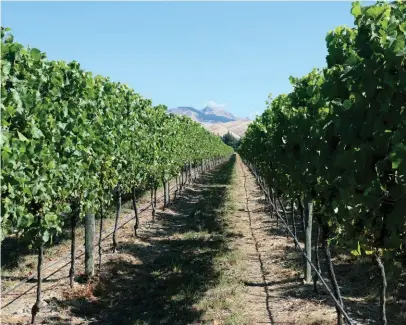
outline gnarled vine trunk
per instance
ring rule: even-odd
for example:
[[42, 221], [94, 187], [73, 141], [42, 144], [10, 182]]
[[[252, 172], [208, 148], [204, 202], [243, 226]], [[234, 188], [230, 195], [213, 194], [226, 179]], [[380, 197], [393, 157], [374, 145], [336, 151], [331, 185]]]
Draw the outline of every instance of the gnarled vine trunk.
[[75, 263], [76, 255], [75, 257], [76, 245], [76, 230], [80, 212], [80, 203], [79, 205], [73, 204], [73, 207], [71, 215], [71, 264], [69, 273], [70, 285], [71, 289], [74, 285], [75, 269]]
[[170, 203], [169, 185], [169, 182], [164, 179], [163, 178], [164, 195], [164, 209], [168, 207]]
[[178, 178], [176, 175], [175, 180], [176, 184], [175, 187], [174, 196], [174, 200], [176, 200], [179, 188], [178, 190]]
[[381, 324], [383, 325], [387, 325], [386, 308], [386, 295], [387, 283], [385, 270], [384, 265], [378, 253], [379, 252], [375, 252], [374, 257], [377, 264], [380, 272], [381, 274], [381, 279], [382, 281], [380, 287], [380, 316]]
[[279, 204], [282, 209], [284, 216], [286, 227], [285, 225], [286, 234], [285, 234], [287, 239], [289, 235], [287, 224], [288, 226], [288, 223], [286, 211], [281, 199], [280, 200], [280, 196], [278, 196], [278, 200]]
[[151, 198], [152, 217], [152, 221], [154, 224], [155, 220], [156, 213], [157, 199], [157, 184], [155, 179], [154, 178], [151, 184], [151, 195], [150, 200]]
[[[317, 225], [317, 233], [315, 245], [315, 261], [318, 272], [321, 274], [321, 269], [319, 255], [319, 250], [320, 232], [320, 227], [318, 223]], [[318, 273], [314, 273], [313, 278], [314, 292], [317, 293], [318, 293], [317, 286], [317, 282], [319, 278], [317, 274]]]
[[[40, 311], [42, 299], [42, 273], [43, 257], [43, 253], [44, 243], [41, 237], [38, 246], [38, 250], [37, 277], [37, 286], [36, 301], [32, 308], [31, 313], [32, 315], [31, 324], [35, 324], [35, 318], [38, 312]], [[39, 224], [40, 222], [40, 216], [39, 219]]]
[[[306, 210], [305, 231], [305, 248], [306, 254], [308, 257], [310, 261], [311, 259], [312, 247], [311, 243], [312, 235], [313, 213], [313, 203], [309, 200], [306, 205]], [[306, 260], [305, 261], [305, 282], [310, 283], [312, 279], [311, 271], [311, 267], [310, 263]]]
[[99, 274], [101, 270], [102, 256], [102, 242], [103, 224], [103, 220], [104, 216], [103, 205], [104, 204], [103, 200], [100, 200], [100, 216], [99, 235], [98, 247], [99, 267]]
[[272, 218], [274, 218], [273, 212], [274, 203], [272, 199], [273, 197], [273, 191], [270, 185], [269, 187], [269, 200], [271, 204], [270, 205], [271, 213], [270, 211], [271, 217]]
[[88, 280], [94, 275], [94, 245], [95, 223], [95, 216], [92, 212], [91, 214], [87, 214], [85, 218], [85, 275]]
[[167, 184], [167, 205], [170, 206], [171, 204], [171, 200], [170, 185], [170, 180], [168, 180], [166, 184]]
[[[323, 225], [322, 234], [322, 239], [324, 254], [326, 259], [327, 265], [327, 269], [331, 282], [332, 282], [333, 290], [335, 297], [342, 307], [344, 307], [343, 304], [341, 295], [337, 281], [335, 275], [334, 268], [332, 263], [330, 249], [328, 241], [329, 234], [329, 230], [328, 225]], [[343, 325], [343, 316], [339, 308], [336, 305], [337, 320], [337, 324], [339, 325]]]
[[184, 186], [184, 165], [181, 170], [181, 191], [183, 190]]
[[154, 207], [156, 211], [157, 205], [157, 183], [155, 183], [154, 192]]
[[132, 187], [132, 203], [135, 216], [135, 223], [133, 227], [134, 231], [134, 235], [135, 237], [137, 236], [137, 232], [139, 225], [139, 219], [137, 206], [136, 199], [136, 186]]
[[301, 218], [301, 223], [303, 235], [303, 239], [305, 240], [305, 235], [306, 231], [305, 226], [305, 213], [302, 201], [302, 200], [299, 195], [297, 198], [299, 210]]
[[[294, 236], [297, 237], [296, 226], [295, 214], [294, 207], [294, 201], [292, 198], [291, 203], [291, 217], [293, 232]], [[294, 241], [295, 246], [295, 250], [297, 250], [297, 243], [298, 242]]]
[[121, 187], [119, 183], [116, 188], [116, 215], [115, 222], [112, 239], [113, 243], [113, 253], [116, 253], [117, 251], [117, 243], [116, 236], [118, 224], [118, 222], [121, 210]]

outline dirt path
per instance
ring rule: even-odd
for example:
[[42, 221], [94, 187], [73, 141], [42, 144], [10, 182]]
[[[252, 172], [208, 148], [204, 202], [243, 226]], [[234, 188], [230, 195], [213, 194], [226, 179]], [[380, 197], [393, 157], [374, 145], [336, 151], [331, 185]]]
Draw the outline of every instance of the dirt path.
[[[238, 185], [233, 192], [234, 200], [238, 203], [237, 212], [232, 219], [235, 223], [235, 228], [243, 235], [234, 241], [234, 250], [240, 250], [246, 272], [242, 279], [246, 286], [244, 293], [245, 311], [249, 317], [249, 324], [264, 324], [331, 325], [336, 324], [336, 314], [333, 300], [319, 281], [318, 286], [318, 294], [314, 292], [312, 284], [304, 284], [303, 279], [303, 257], [294, 247], [293, 239], [286, 237], [286, 230], [283, 225], [274, 218], [270, 218], [270, 211], [266, 211], [265, 199], [254, 177], [237, 156], [236, 181]], [[332, 250], [334, 268], [347, 312], [358, 325], [366, 325], [379, 324], [379, 295], [377, 291], [379, 278], [374, 264], [369, 259], [357, 260], [347, 254], [342, 253]], [[396, 301], [391, 297], [391, 302], [386, 305], [391, 324], [404, 324], [405, 314], [398, 311], [404, 309], [405, 301], [400, 299]], [[321, 252], [321, 258], [322, 274], [327, 283], [331, 287], [326, 270], [328, 270]], [[296, 226], [299, 238], [303, 237], [299, 222]]]
[[300, 271], [295, 269], [293, 264], [297, 259], [297, 254], [289, 255], [294, 246], [291, 238], [287, 239], [281, 225], [277, 226], [276, 220], [271, 218], [265, 209], [264, 198], [253, 176], [245, 165], [237, 158], [237, 177], [239, 185], [234, 194], [238, 197], [239, 206], [238, 213], [235, 217], [237, 229], [244, 235], [236, 244], [245, 254], [246, 271], [243, 280], [246, 286], [246, 309], [251, 318], [251, 324], [335, 324], [335, 311], [333, 307], [322, 303], [327, 298], [322, 292], [320, 296], [315, 296], [310, 285], [303, 285], [300, 276]]

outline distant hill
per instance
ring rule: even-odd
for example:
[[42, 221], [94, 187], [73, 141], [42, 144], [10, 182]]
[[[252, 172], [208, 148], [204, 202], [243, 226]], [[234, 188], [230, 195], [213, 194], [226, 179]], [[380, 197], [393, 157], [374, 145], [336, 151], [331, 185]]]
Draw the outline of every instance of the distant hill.
[[223, 122], [236, 121], [237, 119], [234, 115], [224, 110], [207, 106], [201, 111], [203, 114], [204, 122]]
[[214, 123], [216, 124], [208, 123], [202, 123], [204, 127], [215, 134], [222, 136], [229, 132], [236, 138], [238, 139], [244, 136], [245, 133], [248, 127], [248, 125], [252, 122], [249, 120], [236, 120], [238, 121], [234, 121], [223, 123]]
[[188, 116], [195, 121], [199, 122], [207, 129], [215, 134], [222, 136], [229, 132], [238, 139], [242, 137], [245, 133], [251, 120], [247, 118], [239, 118], [228, 112], [224, 110], [217, 107], [212, 107], [208, 106], [200, 110], [196, 109], [192, 107], [179, 107], [168, 110], [169, 113]]
[[194, 120], [198, 122], [205, 123], [213, 123], [234, 121], [239, 120], [234, 115], [221, 109], [208, 106], [201, 110], [198, 110], [192, 107], [179, 107], [168, 110], [171, 113], [183, 115], [186, 115], [190, 117]]
[[173, 109], [169, 110], [170, 113], [172, 113], [180, 115], [184, 115], [188, 116], [194, 120], [196, 121], [200, 121], [201, 117], [201, 111], [198, 110], [192, 107], [180, 107]]

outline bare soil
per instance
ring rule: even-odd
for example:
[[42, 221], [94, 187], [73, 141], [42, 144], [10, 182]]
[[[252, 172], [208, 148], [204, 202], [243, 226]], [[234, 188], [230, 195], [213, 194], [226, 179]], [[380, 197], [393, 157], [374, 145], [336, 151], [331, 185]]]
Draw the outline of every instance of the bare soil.
[[244, 280], [247, 290], [245, 294], [249, 312], [253, 319], [251, 324], [335, 324], [335, 309], [330, 305], [324, 304], [323, 300], [328, 298], [324, 295], [317, 297], [313, 294], [311, 286], [304, 286], [299, 271], [289, 266], [289, 258], [287, 252], [294, 247], [293, 240], [287, 237], [285, 232], [275, 219], [271, 218], [264, 204], [264, 197], [253, 176], [245, 165], [238, 158], [237, 171], [240, 186], [237, 193], [240, 198], [239, 213], [235, 218], [243, 236], [239, 244], [245, 252], [245, 256], [247, 268]]
[[[243, 235], [240, 239], [238, 244], [245, 253], [247, 270], [244, 282], [248, 289], [246, 293], [246, 302], [250, 316], [254, 317], [250, 324], [288, 324], [331, 325], [336, 324], [336, 314], [333, 300], [319, 281], [318, 286], [318, 293], [314, 293], [313, 284], [304, 283], [303, 274], [303, 257], [299, 251], [295, 250], [293, 239], [286, 236], [286, 228], [274, 217], [272, 218], [265, 202], [265, 198], [260, 189], [254, 177], [247, 167], [237, 157], [237, 175], [239, 187], [236, 191], [239, 204], [238, 213], [235, 217], [237, 227]], [[337, 249], [332, 251], [334, 267], [347, 312], [356, 324], [379, 324], [379, 276], [377, 268], [371, 260], [355, 258], [342, 253]], [[406, 323], [406, 301], [402, 291], [405, 287], [405, 270], [398, 266], [397, 273], [391, 269], [391, 284], [387, 294], [388, 300], [387, 306], [388, 324], [394, 324], [398, 325]], [[326, 271], [323, 255], [320, 251], [322, 274], [327, 283], [331, 287]], [[303, 238], [297, 216], [298, 237]]]

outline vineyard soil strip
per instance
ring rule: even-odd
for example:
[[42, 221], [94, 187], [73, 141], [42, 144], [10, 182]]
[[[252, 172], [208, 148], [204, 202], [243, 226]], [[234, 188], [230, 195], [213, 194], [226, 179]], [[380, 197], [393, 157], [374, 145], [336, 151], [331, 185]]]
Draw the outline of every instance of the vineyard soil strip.
[[[297, 238], [293, 233], [286, 222], [285, 221], [281, 216], [278, 210], [271, 200], [269, 200], [271, 204], [276, 212], [276, 214], [277, 218], [281, 220], [290, 234], [294, 240], [300, 251], [305, 258], [310, 264], [313, 269], [323, 284], [329, 294], [333, 299], [337, 307], [344, 316], [346, 319], [349, 325], [356, 325], [346, 312], [343, 307], [336, 298], [329, 287], [320, 273], [309, 258], [301, 246]], [[266, 192], [260, 183], [261, 182], [258, 182], [265, 196], [267, 196]], [[252, 172], [254, 171], [248, 167], [251, 171]], [[244, 165], [248, 166], [247, 164]]]
[[[31, 275], [22, 280], [14, 286], [7, 290], [1, 293], [1, 297], [3, 297], [7, 295], [15, 290], [30, 280], [36, 277], [38, 273], [35, 273]], [[49, 264], [43, 268], [41, 269], [44, 271], [55, 265], [59, 263], [63, 260], [67, 258], [72, 254], [69, 252], [56, 261], [53, 262]], [[135, 214], [134, 216], [130, 215], [125, 218], [125, 222], [118, 227], [119, 230], [121, 228], [133, 219], [135, 218]], [[147, 206], [139, 210], [138, 215], [140, 215], [149, 209], [149, 203]], [[109, 234], [102, 238], [102, 241], [109, 237], [113, 232], [114, 231], [114, 227], [112, 227]], [[97, 237], [96, 239], [95, 237], [95, 242], [94, 247], [97, 246], [97, 242], [99, 237]], [[80, 255], [75, 259], [77, 259], [82, 256], [83, 256], [84, 252], [83, 250]], [[6, 305], [1, 307], [1, 309], [2, 309], [9, 305], [12, 302], [10, 302]], [[162, 197], [157, 201], [160, 202], [163, 200], [163, 197]], [[103, 233], [104, 234], [110, 230], [106, 229]], [[27, 292], [31, 290], [32, 290], [32, 288], [27, 291]], [[49, 277], [50, 275], [45, 278], [45, 279]], [[171, 190], [174, 188], [172, 186]], [[15, 300], [19, 298], [20, 296], [19, 297], [15, 299]], [[58, 271], [60, 270], [59, 268]]]
[[[1, 309], [5, 308], [10, 305], [17, 300], [32, 290], [38, 286], [35, 283], [32, 287], [27, 290], [16, 297], [5, 305], [1, 307]], [[71, 261], [69, 259], [69, 261], [59, 268], [50, 274], [43, 278], [43, 280], [46, 280], [53, 275], [57, 273], [64, 268], [69, 265]], [[84, 251], [83, 253], [76, 257], [76, 259], [78, 259], [84, 255]]]

